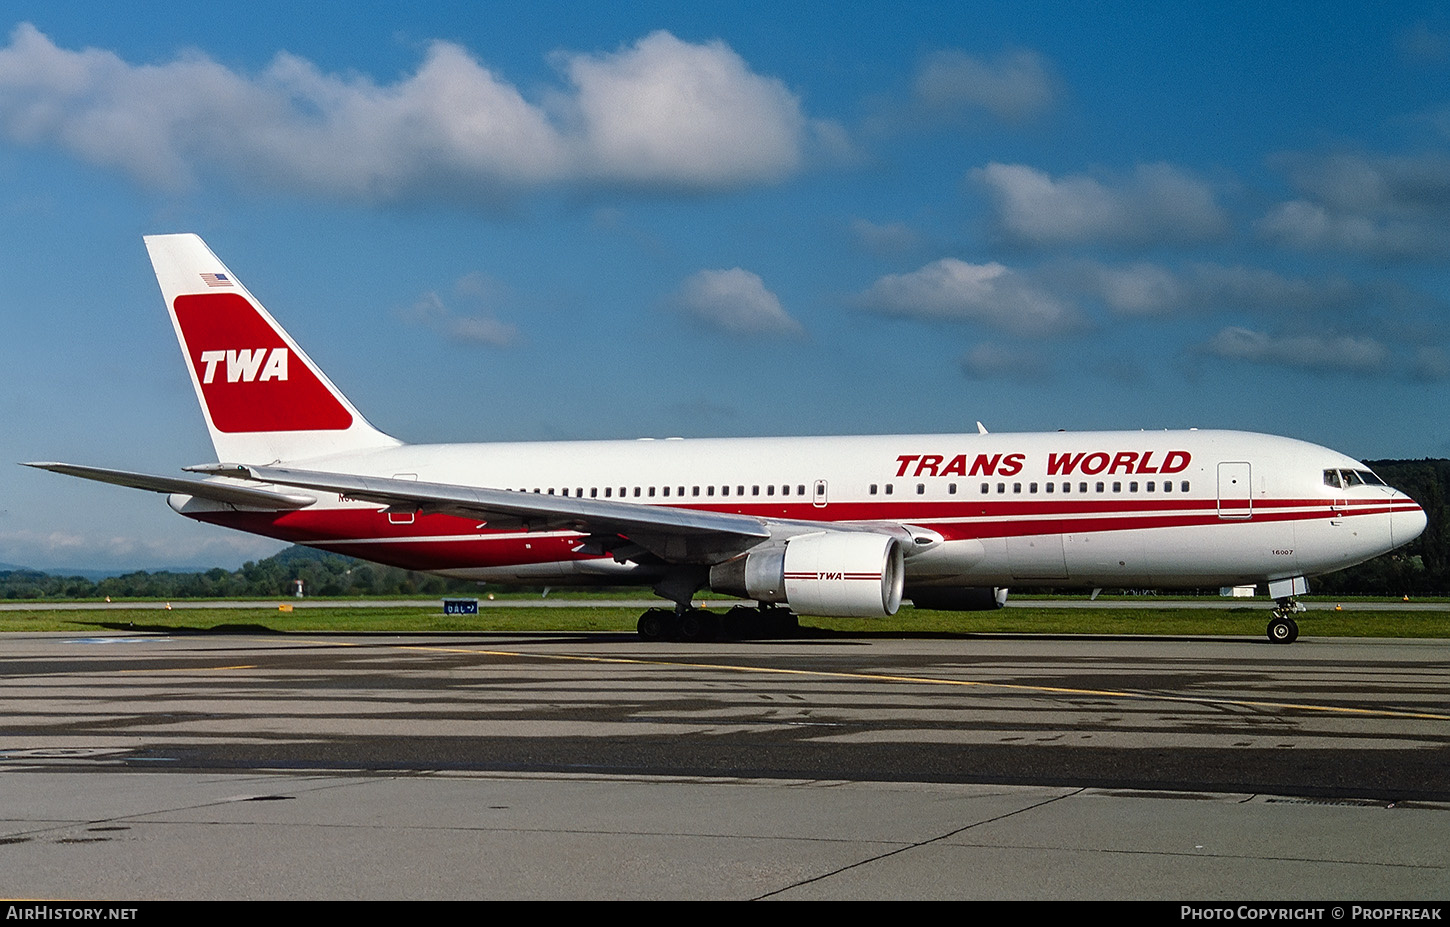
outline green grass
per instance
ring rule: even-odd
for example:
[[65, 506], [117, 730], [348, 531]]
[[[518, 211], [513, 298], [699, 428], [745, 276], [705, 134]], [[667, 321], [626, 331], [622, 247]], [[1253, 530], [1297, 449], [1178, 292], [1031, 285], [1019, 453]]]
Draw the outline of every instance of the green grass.
[[[478, 616], [444, 616], [436, 604], [414, 606], [305, 608], [287, 612], [259, 608], [165, 609], [158, 605], [87, 611], [20, 610], [0, 612], [0, 631], [85, 634], [150, 632], [314, 633], [570, 632], [633, 631], [640, 610], [605, 606], [598, 608], [496, 607], [482, 609]], [[1224, 610], [1181, 609], [1168, 600], [1161, 609], [1009, 608], [987, 613], [918, 612], [908, 608], [889, 619], [802, 618], [803, 633], [863, 636], [998, 634], [1206, 635], [1263, 636], [1269, 613], [1267, 603]], [[1410, 612], [1364, 610], [1347, 603], [1343, 611], [1315, 611], [1297, 617], [1304, 636], [1450, 638], [1450, 611]]]

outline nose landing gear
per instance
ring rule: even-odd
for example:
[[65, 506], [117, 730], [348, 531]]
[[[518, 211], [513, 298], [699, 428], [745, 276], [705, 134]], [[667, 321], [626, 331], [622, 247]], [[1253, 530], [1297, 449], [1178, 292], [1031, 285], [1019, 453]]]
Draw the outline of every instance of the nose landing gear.
[[1298, 623], [1290, 616], [1306, 611], [1305, 606], [1292, 596], [1287, 596], [1276, 600], [1276, 605], [1266, 631], [1269, 641], [1278, 644], [1286, 644], [1293, 643], [1299, 635]]

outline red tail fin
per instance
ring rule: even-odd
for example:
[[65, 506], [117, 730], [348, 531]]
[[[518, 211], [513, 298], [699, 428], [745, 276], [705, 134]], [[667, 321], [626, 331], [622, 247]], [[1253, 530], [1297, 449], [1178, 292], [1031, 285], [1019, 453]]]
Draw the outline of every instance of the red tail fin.
[[258, 463], [316, 457], [334, 453], [397, 445], [396, 441], [373, 428], [196, 235], [147, 236], [146, 243], [218, 455], [221, 461]]

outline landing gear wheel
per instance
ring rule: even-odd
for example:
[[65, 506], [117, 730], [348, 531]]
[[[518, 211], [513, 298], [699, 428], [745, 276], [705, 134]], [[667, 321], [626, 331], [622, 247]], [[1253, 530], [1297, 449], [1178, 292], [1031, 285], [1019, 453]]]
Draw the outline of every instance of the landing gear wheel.
[[1297, 639], [1299, 632], [1297, 624], [1293, 619], [1286, 616], [1277, 616], [1267, 625], [1267, 636], [1270, 642], [1278, 644], [1287, 644], [1292, 643]]
[[643, 639], [649, 641], [657, 641], [666, 639], [669, 634], [673, 620], [673, 614], [663, 609], [649, 609], [640, 616], [637, 625], [638, 634]]
[[762, 615], [765, 621], [770, 636], [777, 638], [790, 638], [796, 636], [799, 630], [799, 618], [787, 608], [773, 608], [771, 609], [762, 609]]
[[679, 619], [679, 635], [683, 641], [694, 643], [704, 642], [713, 640], [717, 637], [719, 629], [719, 622], [716, 615], [703, 609], [689, 609]]

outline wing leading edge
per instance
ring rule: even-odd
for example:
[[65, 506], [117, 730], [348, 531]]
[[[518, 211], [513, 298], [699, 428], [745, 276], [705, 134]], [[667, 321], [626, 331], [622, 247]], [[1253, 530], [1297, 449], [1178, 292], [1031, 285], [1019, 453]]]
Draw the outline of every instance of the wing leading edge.
[[457, 515], [481, 520], [496, 529], [571, 530], [588, 536], [599, 552], [623, 553], [621, 541], [625, 539], [664, 560], [677, 563], [711, 563], [748, 550], [773, 536], [769, 526], [761, 519], [745, 515], [664, 506], [540, 494], [476, 487], [265, 466], [225, 466], [195, 469], [208, 473], [254, 479], [265, 483], [340, 494], [350, 499], [377, 503], [393, 509]]

